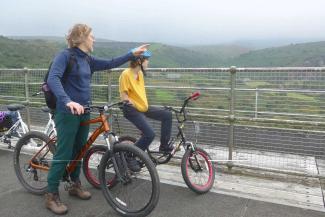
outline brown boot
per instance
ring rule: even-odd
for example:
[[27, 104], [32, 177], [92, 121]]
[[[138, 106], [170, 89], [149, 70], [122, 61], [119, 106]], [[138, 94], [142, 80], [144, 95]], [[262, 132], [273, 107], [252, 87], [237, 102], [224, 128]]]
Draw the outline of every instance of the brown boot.
[[62, 203], [61, 201], [58, 193], [46, 193], [45, 197], [46, 199], [45, 206], [54, 213], [60, 215], [65, 214], [69, 211], [68, 210], [67, 206]]
[[90, 192], [83, 189], [82, 190], [81, 183], [79, 182], [74, 182], [71, 186], [71, 187], [68, 192], [69, 192], [69, 195], [78, 197], [79, 198], [83, 200], [87, 200], [91, 198], [91, 194]]

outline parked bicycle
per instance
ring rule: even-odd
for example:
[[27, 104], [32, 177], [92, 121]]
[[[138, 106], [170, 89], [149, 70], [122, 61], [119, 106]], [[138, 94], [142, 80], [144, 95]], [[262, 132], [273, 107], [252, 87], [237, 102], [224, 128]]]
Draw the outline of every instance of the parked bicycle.
[[[12, 104], [7, 106], [8, 111], [2, 112], [0, 112], [0, 141], [8, 145], [9, 150], [10, 149], [15, 147], [15, 143], [13, 143], [13, 140], [17, 140], [20, 138], [29, 131], [29, 129], [27, 125], [23, 120], [21, 116], [20, 111], [21, 109], [25, 108], [25, 106], [20, 104]], [[55, 124], [53, 119], [54, 117], [54, 113], [47, 107], [42, 107], [41, 110], [46, 113], [48, 113], [49, 118], [45, 128], [43, 132], [51, 137], [56, 136], [56, 131]]]
[[[54, 111], [46, 106], [44, 106], [40, 109], [44, 112], [48, 114], [48, 121], [45, 128], [43, 132], [51, 137], [56, 136], [57, 134], [55, 126], [54, 117]], [[33, 97], [36, 96], [44, 94], [43, 91], [40, 91], [33, 94], [32, 95]]]
[[8, 111], [2, 112], [0, 112], [1, 119], [0, 130], [0, 141], [8, 145], [8, 148], [12, 148], [12, 139], [18, 140], [20, 138], [29, 131], [29, 129], [27, 125], [23, 120], [21, 116], [20, 111], [21, 109], [25, 108], [25, 106], [20, 104], [12, 104], [7, 106]]
[[49, 136], [50, 138], [55, 137], [56, 137], [57, 134], [55, 126], [54, 117], [54, 111], [49, 108], [46, 106], [42, 107], [41, 109], [43, 112], [48, 114], [48, 121], [44, 130], [43, 133]]
[[[160, 190], [159, 179], [155, 166], [147, 154], [135, 146], [130, 144], [126, 141], [120, 141], [116, 135], [111, 130], [107, 120], [108, 116], [103, 113], [113, 106], [122, 106], [122, 102], [103, 106], [93, 106], [89, 107], [90, 112], [99, 111], [99, 116], [81, 124], [88, 125], [98, 123], [100, 124], [93, 132], [75, 159], [70, 162], [66, 169], [66, 174], [62, 181], [69, 183], [64, 187], [69, 187], [70, 182], [69, 175], [75, 169], [77, 162], [83, 159], [83, 170], [87, 179], [91, 184], [99, 182], [103, 193], [106, 200], [116, 212], [123, 216], [146, 216], [154, 209], [158, 202]], [[47, 175], [56, 147], [56, 141], [55, 137], [51, 138], [42, 132], [30, 131], [19, 140], [14, 151], [14, 166], [15, 172], [21, 184], [30, 192], [36, 194], [44, 194], [47, 188]], [[93, 151], [100, 146], [90, 146], [95, 142], [99, 135], [103, 136], [106, 145], [104, 156], [100, 153], [105, 150], [100, 148], [101, 152]], [[138, 172], [131, 171], [128, 166], [128, 160], [131, 156], [141, 163], [141, 170]], [[99, 176], [95, 177], [92, 173], [91, 169], [91, 156], [95, 156], [97, 152], [101, 158], [99, 165], [95, 162], [95, 170], [99, 169]], [[27, 145], [31, 143], [36, 145]], [[29, 149], [30, 146], [35, 148]]]
[[214, 183], [215, 175], [215, 168], [210, 156], [206, 151], [201, 148], [197, 147], [195, 143], [188, 141], [183, 130], [185, 124], [188, 119], [187, 114], [187, 107], [188, 103], [192, 100], [197, 100], [201, 94], [198, 91], [184, 100], [182, 107], [178, 110], [172, 107], [167, 107], [165, 108], [175, 113], [176, 118], [178, 122], [178, 131], [176, 137], [172, 138], [169, 145], [175, 146], [171, 153], [160, 152], [158, 147], [149, 146], [147, 150], [148, 154], [155, 164], [164, 164], [169, 162], [176, 152], [180, 150], [180, 147], [183, 147], [185, 151], [181, 161], [181, 169], [183, 178], [188, 187], [195, 192], [199, 194], [205, 193], [209, 191], [212, 187]]

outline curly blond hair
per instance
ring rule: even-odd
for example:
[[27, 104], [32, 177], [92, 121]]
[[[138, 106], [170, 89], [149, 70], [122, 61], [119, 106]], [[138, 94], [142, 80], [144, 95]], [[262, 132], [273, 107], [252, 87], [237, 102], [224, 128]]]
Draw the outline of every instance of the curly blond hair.
[[92, 30], [92, 28], [85, 24], [75, 24], [69, 31], [67, 37], [66, 35], [66, 39], [68, 44], [68, 48], [77, 47], [82, 43], [84, 42], [91, 32]]

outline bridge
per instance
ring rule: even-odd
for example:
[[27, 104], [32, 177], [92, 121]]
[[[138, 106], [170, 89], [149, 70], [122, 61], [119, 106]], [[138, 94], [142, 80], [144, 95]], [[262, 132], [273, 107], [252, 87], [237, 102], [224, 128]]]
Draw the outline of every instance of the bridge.
[[[294, 206], [324, 212], [325, 154], [325, 68], [231, 68], [183, 68], [149, 69], [146, 79], [147, 92], [149, 101], [152, 105], [165, 105], [180, 106], [183, 98], [195, 91], [201, 91], [202, 97], [190, 106], [191, 124], [187, 125], [186, 134], [200, 145], [207, 149], [216, 163], [218, 174], [213, 192], [244, 198]], [[28, 106], [21, 113], [31, 129], [39, 129], [46, 124], [47, 116], [40, 111], [40, 107], [45, 104], [42, 96], [31, 96], [38, 91], [46, 70], [42, 69], [24, 69], [0, 69], [0, 103], [3, 111], [6, 104], [22, 102]], [[100, 104], [117, 101], [119, 97], [118, 90], [118, 77], [122, 69], [116, 69], [111, 71], [96, 72], [93, 76], [92, 91], [93, 103]], [[170, 174], [177, 174], [177, 168], [171, 166], [159, 167], [159, 173], [164, 183], [182, 186], [182, 180], [177, 176]], [[113, 115], [120, 119], [120, 126], [115, 126], [116, 130], [123, 134], [127, 133], [135, 136], [139, 134], [122, 116], [119, 111], [115, 111]], [[159, 127], [156, 122], [151, 122], [155, 127]]]

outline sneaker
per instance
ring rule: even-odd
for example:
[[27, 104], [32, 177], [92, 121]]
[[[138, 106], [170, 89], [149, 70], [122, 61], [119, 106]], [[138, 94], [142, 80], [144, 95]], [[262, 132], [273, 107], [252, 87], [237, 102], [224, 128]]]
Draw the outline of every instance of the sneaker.
[[62, 215], [67, 213], [68, 211], [68, 209], [66, 205], [61, 202], [60, 198], [58, 193], [57, 192], [55, 193], [46, 193], [45, 198], [45, 206], [54, 213], [58, 215]]
[[161, 145], [159, 148], [159, 152], [161, 152], [169, 154], [173, 151], [174, 147], [172, 146], [164, 147], [166, 146]]
[[141, 171], [141, 169], [140, 165], [136, 159], [132, 156], [127, 156], [126, 159], [128, 167], [132, 172], [137, 172]]

